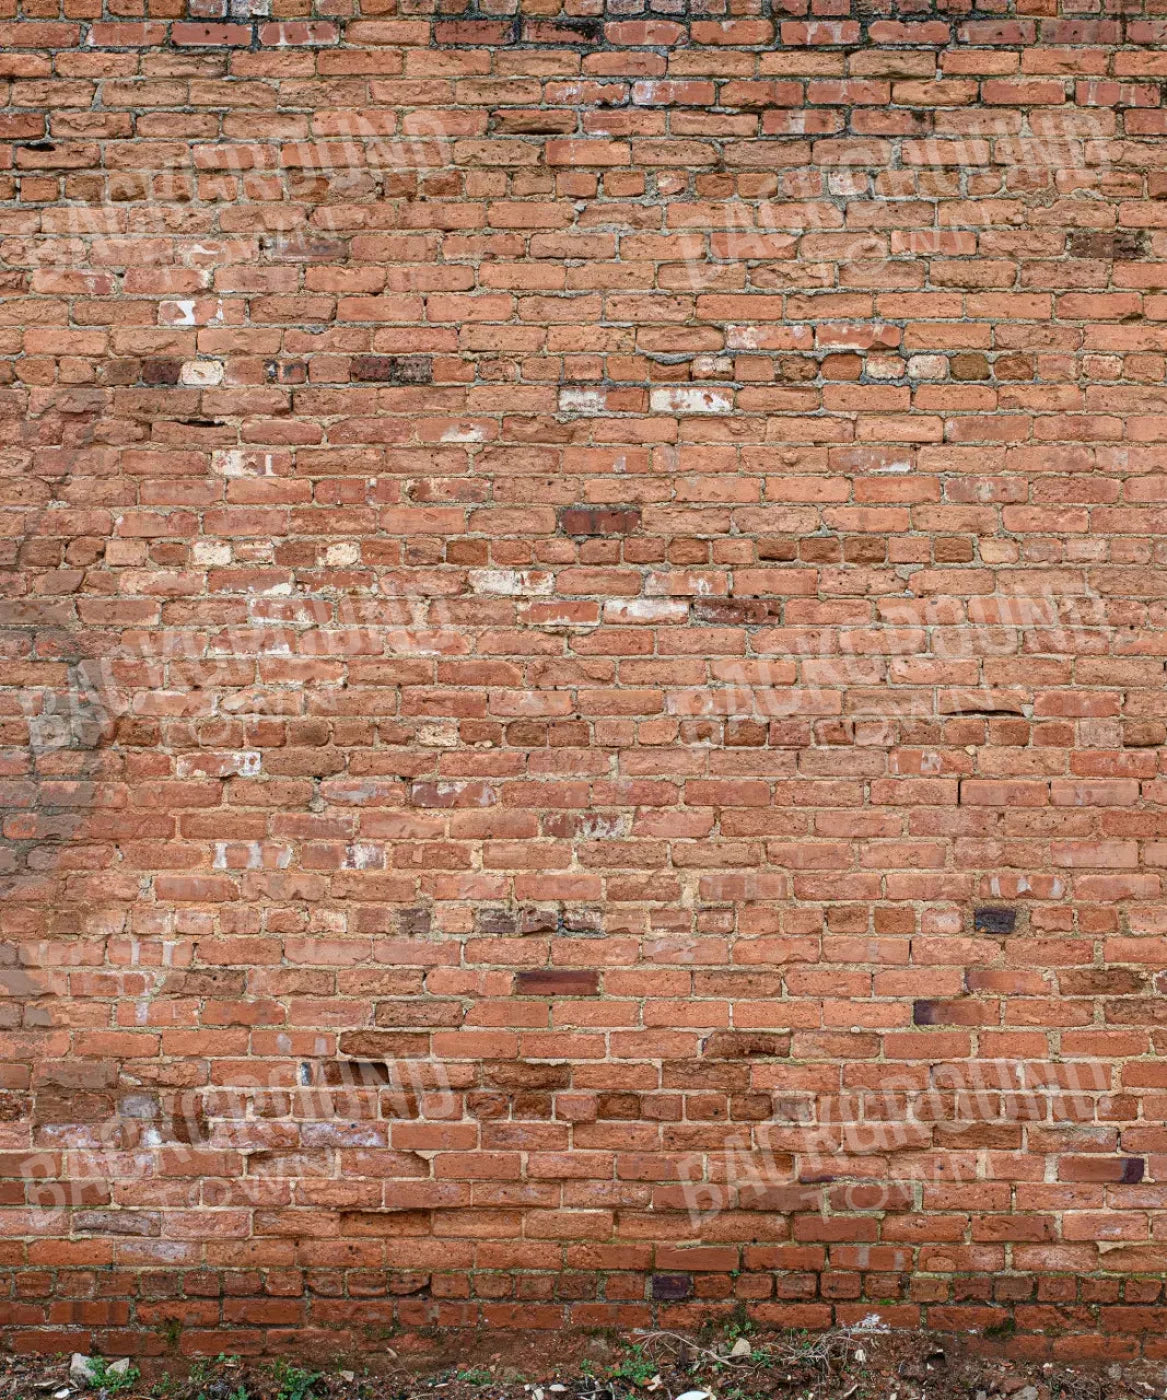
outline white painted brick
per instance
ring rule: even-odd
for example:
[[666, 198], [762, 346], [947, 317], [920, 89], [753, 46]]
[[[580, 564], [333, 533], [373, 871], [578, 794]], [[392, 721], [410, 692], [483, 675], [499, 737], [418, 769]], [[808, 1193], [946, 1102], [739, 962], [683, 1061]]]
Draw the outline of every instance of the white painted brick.
[[732, 412], [734, 395], [732, 389], [683, 386], [671, 386], [653, 389], [651, 393], [651, 408], [653, 412], [673, 414], [727, 414]]

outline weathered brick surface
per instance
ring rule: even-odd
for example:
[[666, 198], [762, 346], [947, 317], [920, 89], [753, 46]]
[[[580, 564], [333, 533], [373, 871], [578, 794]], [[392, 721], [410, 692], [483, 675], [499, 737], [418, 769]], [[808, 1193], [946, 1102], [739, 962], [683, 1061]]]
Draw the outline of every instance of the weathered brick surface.
[[0, 10], [0, 802], [0, 1325], [16, 1348], [254, 1350], [333, 1332], [365, 1345], [391, 1327], [683, 1324], [743, 1306], [760, 1321], [811, 1327], [868, 1316], [968, 1331], [1012, 1319], [1027, 1351], [1164, 1354], [1167, 1173], [1167, 770], [1167, 294], [1166, 13], [1160, 0], [1002, 0], [985, 10], [812, 0], [533, 0], [479, 7], [414, 0], [192, 0], [8, 0]]

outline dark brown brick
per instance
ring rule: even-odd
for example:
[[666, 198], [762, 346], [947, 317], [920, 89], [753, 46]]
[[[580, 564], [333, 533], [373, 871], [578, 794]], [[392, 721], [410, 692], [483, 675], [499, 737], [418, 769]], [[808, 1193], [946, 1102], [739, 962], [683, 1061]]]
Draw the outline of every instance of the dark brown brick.
[[548, 996], [563, 997], [594, 996], [599, 994], [599, 973], [593, 970], [565, 969], [548, 969], [523, 970], [517, 973], [515, 979], [515, 994], [525, 996]]
[[682, 1301], [691, 1297], [693, 1292], [693, 1277], [688, 1274], [655, 1274], [651, 1281], [651, 1294], [654, 1299], [660, 1301]]
[[976, 381], [990, 378], [989, 362], [985, 354], [966, 352], [952, 356], [950, 360], [950, 372], [954, 379], [964, 381]]
[[560, 514], [560, 527], [564, 534], [575, 536], [602, 536], [631, 534], [639, 528], [641, 517], [639, 510], [631, 509], [599, 508], [575, 506], [563, 510]]
[[703, 1044], [702, 1053], [706, 1059], [746, 1059], [783, 1057], [789, 1054], [791, 1039], [790, 1032], [749, 1032], [724, 1031], [712, 1033]]
[[1077, 258], [1113, 261], [1126, 261], [1139, 259], [1147, 255], [1149, 239], [1145, 230], [1128, 229], [1109, 232], [1090, 230], [1074, 230], [1069, 237], [1069, 253]]
[[358, 355], [351, 361], [350, 378], [357, 382], [373, 382], [397, 384], [430, 384], [433, 377], [432, 358], [424, 355]]
[[555, 910], [532, 908], [514, 909], [483, 909], [476, 912], [475, 925], [477, 932], [483, 935], [500, 937], [536, 935], [556, 930], [559, 924], [559, 916]]
[[153, 385], [178, 385], [183, 361], [175, 359], [153, 359], [142, 362], [141, 377], [143, 383]]

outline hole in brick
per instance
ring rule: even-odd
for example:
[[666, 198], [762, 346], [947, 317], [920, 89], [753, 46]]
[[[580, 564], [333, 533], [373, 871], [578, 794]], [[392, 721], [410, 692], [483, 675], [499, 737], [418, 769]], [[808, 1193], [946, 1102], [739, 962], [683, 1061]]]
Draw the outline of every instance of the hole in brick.
[[998, 907], [979, 907], [974, 912], [974, 927], [976, 931], [1003, 934], [1013, 933], [1016, 922], [1016, 910]]

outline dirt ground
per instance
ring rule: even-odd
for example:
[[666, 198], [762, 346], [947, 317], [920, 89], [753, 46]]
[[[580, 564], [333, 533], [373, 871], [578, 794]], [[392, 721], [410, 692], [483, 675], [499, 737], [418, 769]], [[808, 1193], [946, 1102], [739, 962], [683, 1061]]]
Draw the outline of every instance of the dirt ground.
[[987, 1358], [965, 1339], [927, 1334], [886, 1333], [859, 1328], [816, 1334], [740, 1331], [732, 1327], [717, 1334], [636, 1333], [620, 1336], [526, 1334], [504, 1340], [498, 1334], [460, 1339], [451, 1333], [439, 1342], [439, 1354], [398, 1356], [386, 1348], [354, 1360], [317, 1361], [317, 1370], [287, 1361], [253, 1361], [225, 1355], [206, 1361], [152, 1360], [119, 1375], [112, 1359], [91, 1361], [89, 1385], [70, 1373], [70, 1357], [0, 1356], [0, 1400], [293, 1400], [772, 1400], [995, 1400], [1138, 1400], [1167, 1396], [1167, 1365], [1160, 1362], [1071, 1366]]

